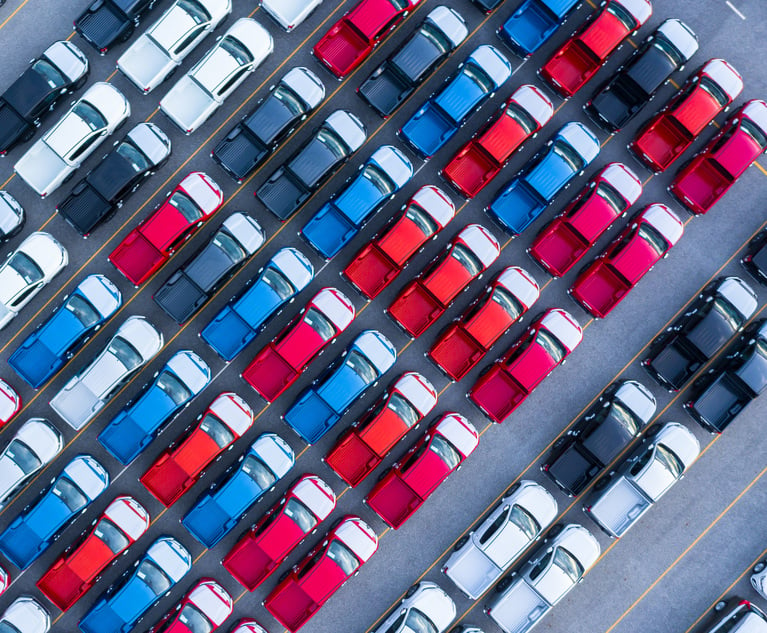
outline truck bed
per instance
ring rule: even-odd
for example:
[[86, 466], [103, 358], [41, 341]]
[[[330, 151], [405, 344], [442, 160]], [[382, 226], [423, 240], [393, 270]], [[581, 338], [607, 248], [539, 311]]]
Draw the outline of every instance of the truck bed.
[[403, 136], [421, 157], [430, 158], [442, 145], [445, 141], [456, 129], [454, 125], [430, 99], [416, 115], [408, 120], [401, 130]]
[[372, 75], [359, 87], [358, 92], [372, 108], [384, 117], [390, 116], [412, 91], [412, 87], [404, 81], [389, 66], [386, 62], [381, 73]]
[[504, 42], [508, 42], [515, 53], [527, 56], [536, 51], [547, 38], [552, 30], [559, 26], [559, 22], [554, 20], [554, 16], [535, 0], [530, 4], [525, 12], [506, 29], [505, 24], [501, 31]]
[[93, 229], [112, 209], [112, 205], [106, 200], [92, 187], [84, 181], [74, 188], [67, 198], [57, 205], [57, 212], [76, 230], [83, 236], [87, 236]]
[[369, 48], [369, 43], [360, 37], [352, 26], [343, 18], [337, 25], [337, 30], [332, 37], [324, 37], [318, 41], [314, 48], [314, 52], [322, 62], [328, 61], [326, 65], [330, 65], [347, 72], [355, 63], [361, 54]]
[[173, 504], [194, 482], [178, 464], [171, 460], [167, 460], [159, 467], [151, 467], [140, 477], [140, 481], [154, 497], [167, 507]]
[[461, 192], [469, 197], [474, 197], [500, 170], [501, 166], [484, 151], [477, 141], [473, 141], [462, 156], [454, 158], [444, 169], [443, 173]]
[[571, 442], [548, 467], [545, 471], [568, 496], [578, 495], [599, 472], [601, 468], [591, 457], [581, 450], [576, 442]]
[[718, 163], [710, 158], [706, 157], [697, 162], [693, 169], [686, 171], [682, 177], [675, 180], [671, 186], [671, 191], [695, 213], [703, 213], [716, 203], [733, 183], [732, 177], [719, 167]]
[[544, 67], [546, 78], [556, 91], [565, 97], [570, 97], [584, 84], [599, 67], [601, 63], [579, 40], [573, 40], [567, 45], [564, 53], [546, 63]]
[[8, 359], [8, 363], [20, 377], [36, 390], [44, 383], [64, 364], [64, 360], [52, 352], [38, 337], [30, 346], [19, 347]]
[[107, 48], [130, 22], [121, 11], [108, 0], [106, 0], [93, 12], [87, 12], [75, 22], [76, 30], [88, 41], [98, 49]]
[[519, 579], [505, 592], [491, 604], [488, 614], [503, 630], [512, 633], [523, 633], [530, 630], [538, 620], [550, 610], [550, 606], [526, 581]]
[[372, 449], [353, 431], [344, 435], [335, 446], [327, 455], [324, 460], [329, 467], [334, 470], [339, 477], [352, 487], [356, 487], [371, 472], [383, 461], [372, 451]]
[[173, 285], [166, 283], [153, 295], [155, 301], [176, 323], [181, 324], [188, 320], [205, 301], [207, 296], [187, 275], [182, 272], [173, 280]]
[[12, 144], [16, 142], [25, 132], [34, 128], [6, 102], [0, 98], [0, 156]]
[[222, 561], [223, 566], [230, 572], [235, 579], [247, 589], [252, 592], [262, 583], [277, 566], [276, 562], [261, 548], [255, 540], [246, 536], [236, 543]]
[[663, 115], [651, 129], [644, 132], [637, 140], [635, 147], [638, 155], [656, 171], [663, 171], [688, 147], [693, 140], [687, 131], [682, 128], [671, 115]]
[[521, 179], [515, 179], [511, 186], [507, 188], [491, 203], [489, 210], [498, 222], [513, 234], [518, 234], [525, 230], [541, 213], [546, 207], [546, 203]]
[[571, 230], [567, 224], [558, 224], [558, 229], [547, 234], [534, 242], [530, 249], [530, 253], [539, 264], [555, 277], [560, 277], [564, 275], [580, 260], [591, 246]]
[[506, 372], [497, 368], [497, 366], [491, 366], [490, 373], [487, 379], [483, 380], [479, 386], [475, 386], [470, 393], [471, 398], [494, 422], [501, 423], [522, 403], [529, 394], [523, 387]]
[[366, 499], [366, 503], [373, 510], [390, 526], [395, 529], [401, 526], [420, 506], [424, 502], [416, 494], [394, 471], [390, 471], [373, 489]]
[[59, 392], [49, 403], [52, 408], [75, 430], [80, 430], [91, 418], [96, 413], [91, 410], [95, 406], [98, 412], [105, 404], [97, 398], [83, 382], [77, 381], [69, 391], [65, 392]]
[[692, 404], [696, 418], [712, 432], [721, 433], [744, 407], [750, 402], [750, 398], [737, 383], [730, 378], [727, 373], [722, 373]]
[[257, 196], [262, 203], [278, 218], [283, 221], [289, 219], [298, 209], [309, 196], [310, 192], [293, 178], [284, 168], [279, 168], [277, 172], [278, 176], [273, 179], [271, 178], [258, 189]]
[[358, 230], [356, 226], [349, 221], [341, 210], [331, 202], [327, 202], [306, 224], [302, 230], [302, 235], [325, 259], [329, 259], [336, 255]]
[[585, 307], [587, 311], [597, 318], [604, 318], [632, 288], [624, 279], [616, 274], [610, 265], [601, 260], [596, 266], [591, 269], [587, 276], [578, 281], [572, 292], [573, 297]]
[[263, 604], [269, 612], [284, 626], [292, 633], [298, 630], [320, 607], [292, 579], [288, 582], [278, 585], [266, 599]]
[[333, 410], [317, 392], [314, 388], [310, 388], [303, 393], [299, 397], [287, 411], [283, 419], [306, 443], [310, 445], [320, 439], [340, 418], [337, 412]]
[[134, 231], [128, 238], [119, 244], [109, 256], [109, 261], [130, 281], [137, 287], [147, 279], [155, 268], [162, 264], [165, 258], [139, 231]]
[[617, 538], [624, 534], [641, 516], [653, 503], [644, 495], [625, 477], [621, 476], [608, 486], [595, 502], [587, 508], [587, 512], [608, 535]]
[[280, 356], [271, 344], [261, 351], [246, 368], [242, 374], [242, 378], [256, 390], [267, 402], [271, 402], [292, 384], [300, 374]]
[[387, 286], [391, 283], [401, 271], [389, 258], [386, 254], [379, 249], [374, 241], [365, 246], [360, 252], [347, 266], [343, 272], [345, 277], [361, 292], [370, 299], [374, 298]]
[[233, 177], [240, 182], [249, 174], [268, 153], [268, 149], [249, 131], [245, 125], [241, 124], [234, 128], [232, 132], [219, 142], [212, 153], [212, 157]]
[[401, 327], [413, 337], [419, 336], [435, 321], [443, 314], [446, 309], [418, 280], [408, 286], [395, 300], [388, 309], [389, 315], [398, 322]]
[[37, 586], [46, 596], [50, 600], [62, 611], [67, 610], [83, 593], [82, 585], [83, 583], [82, 579], [67, 566], [63, 565], [57, 569], [51, 569], [37, 582]]
[[200, 334], [203, 339], [221, 358], [228, 362], [234, 359], [252, 340], [256, 334], [249, 324], [242, 319], [230, 306], [225, 306], [220, 314], [203, 329]]
[[452, 324], [428, 352], [431, 359], [449, 376], [456, 381], [461, 379], [485, 356], [486, 350], [459, 324]]

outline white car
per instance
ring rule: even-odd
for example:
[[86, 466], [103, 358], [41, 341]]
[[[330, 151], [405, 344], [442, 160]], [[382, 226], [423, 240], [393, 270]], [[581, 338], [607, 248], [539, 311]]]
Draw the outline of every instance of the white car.
[[25, 219], [24, 210], [15, 198], [6, 191], [0, 189], [0, 243], [6, 241], [18, 233], [23, 226]]
[[43, 198], [59, 187], [94, 152], [96, 148], [130, 116], [130, 103], [119, 90], [107, 82], [98, 82], [91, 86], [60, 120], [20, 158], [14, 166], [15, 173]]
[[19, 411], [21, 407], [21, 399], [14, 389], [5, 381], [0, 378], [0, 428], [11, 420]]
[[391, 612], [375, 630], [375, 633], [405, 633], [418, 632], [443, 633], [455, 618], [456, 614], [456, 607], [452, 599], [435, 583], [423, 581], [409, 588], [401, 602]]
[[103, 351], [84, 369], [69, 380], [50, 402], [52, 409], [73, 428], [79, 430], [108, 403], [122, 385], [155, 355], [159, 352], [163, 345], [163, 335], [143, 317], [132, 315], [119, 328]]
[[261, 7], [284, 29], [289, 32], [306, 20], [309, 16], [322, 2], [322, 0], [261, 0]]
[[68, 264], [68, 253], [60, 243], [47, 232], [33, 232], [7, 258], [0, 268], [0, 329], [4, 328], [38, 293], [46, 285]]
[[31, 418], [19, 429], [0, 455], [0, 509], [4, 506], [18, 489], [29, 479], [52, 460], [63, 448], [63, 438], [59, 431], [46, 420], [39, 418]]
[[0, 567], [0, 594], [1, 596], [10, 585], [10, 576], [8, 572], [4, 568]]
[[231, 0], [176, 0], [156, 23], [148, 28], [117, 60], [117, 68], [134, 84], [146, 94], [150, 92], [171, 75], [187, 56], [231, 11]]
[[262, 626], [258, 624], [255, 620], [243, 619], [238, 622], [235, 627], [231, 631], [231, 633], [269, 633]]
[[0, 631], [9, 631], [21, 633], [47, 633], [50, 629], [50, 616], [47, 610], [37, 602], [34, 598], [27, 596], [22, 596], [12, 602], [0, 617]]
[[160, 102], [160, 108], [185, 134], [190, 134], [209, 118], [232, 92], [266, 59], [273, 49], [273, 41], [269, 32], [254, 19], [242, 18], [235, 22], [199, 62], [173, 86]]

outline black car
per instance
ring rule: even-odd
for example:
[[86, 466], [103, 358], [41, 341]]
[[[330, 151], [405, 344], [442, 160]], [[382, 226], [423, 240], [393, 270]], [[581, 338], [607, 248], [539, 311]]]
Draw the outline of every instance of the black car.
[[307, 114], [318, 106], [325, 96], [324, 85], [314, 73], [303, 67], [297, 67], [289, 71], [266, 98], [260, 101], [254, 110], [248, 114], [220, 141], [212, 152], [211, 157], [225, 169], [239, 183], [285, 140], [296, 124], [306, 118]]
[[569, 496], [575, 496], [581, 493], [592, 481], [596, 479], [606, 466], [616, 458], [643, 429], [655, 413], [656, 401], [648, 389], [636, 381], [627, 380], [610, 385], [569, 431], [555, 442], [548, 460], [540, 468]]
[[136, 191], [145, 178], [151, 175], [167, 160], [171, 150], [170, 139], [153, 123], [140, 123], [123, 138], [111, 152], [104, 157], [100, 163], [75, 185], [69, 194], [57, 207], [58, 213], [83, 236], [87, 236], [96, 226], [110, 217], [123, 203], [127, 197]]
[[286, 220], [296, 212], [322, 184], [332, 176], [366, 140], [366, 131], [364, 126], [356, 116], [345, 110], [337, 110], [331, 114], [315, 132], [282, 166], [278, 168], [256, 192], [258, 199], [275, 215], [282, 220]]
[[180, 325], [188, 320], [245, 261], [254, 254], [263, 243], [265, 236], [259, 224], [249, 216], [241, 212], [236, 212], [227, 218], [213, 235], [207, 244], [199, 250], [179, 269], [174, 273], [153, 296], [156, 303], [172, 318]]
[[613, 134], [624, 126], [648, 103], [654, 98], [656, 92], [670, 77], [675, 71], [680, 70], [698, 49], [698, 41], [696, 36], [684, 23], [677, 19], [668, 19], [661, 24], [617, 71], [608, 82], [600, 87], [584, 107], [585, 112], [599, 127]]
[[153, 8], [156, 0], [95, 0], [74, 22], [75, 30], [103, 56], [115, 43], [127, 41], [131, 37], [143, 14]]
[[746, 255], [741, 259], [741, 263], [754, 278], [763, 285], [767, 285], [767, 229], [764, 229], [751, 241], [747, 249]]
[[22, 230], [25, 222], [25, 214], [23, 209], [16, 199], [4, 190], [0, 190], [0, 245], [16, 235]]
[[489, 13], [496, 9], [497, 7], [501, 5], [504, 0], [471, 0], [472, 3], [485, 13]]
[[718, 353], [741, 329], [757, 308], [757, 298], [754, 292], [747, 284], [736, 276], [716, 280], [707, 286], [686, 311], [668, 328], [651, 343], [647, 357], [642, 361], [642, 365], [658, 383], [671, 391], [677, 391], [682, 388], [699, 368]]
[[401, 103], [405, 101], [421, 83], [423, 83], [465, 38], [469, 32], [462, 17], [456, 11], [444, 6], [439, 6], [430, 12], [420, 26], [409, 39], [366, 79], [357, 90], [358, 94], [379, 114], [384, 117], [391, 115]]
[[88, 78], [89, 66], [87, 59], [76, 46], [66, 41], [57, 41], [47, 48], [41, 56], [33, 60], [28, 68], [0, 97], [0, 156], [4, 155], [16, 144], [30, 140], [44, 117], [53, 110], [57, 102], [61, 97], [82, 87]]

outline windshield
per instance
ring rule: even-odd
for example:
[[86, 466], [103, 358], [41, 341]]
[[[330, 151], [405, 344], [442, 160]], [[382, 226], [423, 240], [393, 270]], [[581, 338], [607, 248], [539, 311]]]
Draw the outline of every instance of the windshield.
[[571, 579], [572, 583], [576, 583], [584, 571], [582, 567], [571, 553], [559, 546], [555, 551], [553, 563], [558, 567]]
[[432, 622], [425, 615], [415, 608], [411, 608], [408, 610], [404, 610], [391, 626], [384, 633], [396, 633], [400, 631], [410, 633], [438, 633], [436, 628]]
[[308, 533], [316, 526], [317, 520], [313, 514], [299, 501], [292, 497], [287, 503], [283, 514], [295, 522], [304, 534]]
[[655, 451], [655, 459], [663, 465], [672, 475], [676, 480], [680, 477], [684, 470], [684, 466], [677, 456], [670, 450], [661, 444], [657, 444]]
[[221, 422], [218, 418], [211, 414], [206, 414], [200, 422], [200, 429], [211, 438], [220, 449], [225, 447], [231, 443], [234, 439], [234, 435], [228, 427]]
[[555, 337], [545, 330], [541, 328], [536, 335], [536, 343], [542, 347], [552, 359], [556, 363], [558, 363], [567, 355], [567, 351], [564, 347]]
[[466, 63], [463, 69], [463, 73], [473, 80], [480, 88], [485, 93], [491, 93], [495, 88], [495, 84], [485, 72], [481, 68], [471, 61]]
[[72, 513], [77, 512], [87, 505], [88, 500], [78, 487], [65, 477], [61, 477], [54, 485], [51, 492], [62, 501]]
[[608, 4], [606, 11], [616, 17], [625, 27], [630, 32], [639, 26], [633, 16], [622, 6], [616, 2], [612, 2]]
[[84, 327], [88, 328], [98, 323], [101, 318], [100, 314], [94, 309], [92, 305], [88, 302], [79, 294], [72, 294], [64, 305], [64, 308], [73, 314]]
[[180, 406], [192, 397], [190, 390], [182, 383], [176, 375], [166, 370], [161, 373], [157, 379], [156, 386], [168, 396], [173, 401], [176, 406]]
[[660, 256], [669, 248], [669, 245], [656, 229], [644, 221], [640, 225], [638, 233], [640, 237], [644, 239]]
[[722, 297], [716, 297], [712, 303], [712, 311], [717, 313], [726, 321], [733, 332], [739, 328], [743, 322], [743, 315], [738, 311], [727, 301]]
[[497, 285], [491, 296], [491, 299], [502, 307], [507, 314], [514, 320], [518, 318], [523, 313], [523, 307], [513, 295], [505, 289]]
[[192, 633], [210, 633], [213, 629], [212, 623], [192, 604], [188, 603], [182, 608], [177, 620], [182, 624]]
[[515, 120], [523, 129], [528, 135], [533, 133], [537, 129], [538, 125], [536, 121], [525, 111], [518, 105], [512, 102], [506, 107], [506, 114]]
[[0, 633], [21, 633], [21, 631], [6, 620], [0, 622]]
[[200, 24], [211, 20], [211, 16], [202, 4], [201, 4], [195, 0], [179, 0], [178, 5], [181, 8], [191, 17], [196, 24]]
[[44, 79], [51, 89], [62, 88], [67, 82], [66, 78], [51, 64], [47, 60], [41, 59], [32, 64], [32, 69]]
[[269, 266], [264, 271], [262, 275], [262, 279], [275, 293], [283, 301], [287, 300], [294, 292], [294, 288], [288, 281], [276, 268]]
[[444, 438], [442, 436], [436, 435], [432, 440], [429, 447], [431, 451], [437, 454], [448, 467], [451, 470], [457, 467], [461, 460], [461, 454]]
[[390, 0], [391, 4], [399, 11], [402, 11], [406, 9], [408, 5], [407, 4], [406, 0]]
[[275, 483], [277, 479], [273, 473], [254, 455], [250, 454], [244, 460], [240, 469], [263, 490], [267, 490]]
[[147, 159], [135, 146], [128, 142], [123, 142], [118, 145], [116, 152], [129, 162], [132, 168], [137, 174], [148, 170], [151, 166], [150, 162]]
[[598, 185], [595, 193], [603, 199], [618, 212], [622, 212], [626, 205], [624, 198], [608, 184], [603, 182]]
[[345, 364], [353, 371], [357, 374], [364, 383], [369, 384], [373, 383], [376, 379], [378, 374], [375, 368], [366, 358], [356, 351], [353, 351], [348, 354]]
[[613, 418], [633, 436], [639, 431], [639, 421], [619, 400], [614, 400], [610, 408], [610, 413]]
[[273, 96], [279, 101], [295, 116], [299, 116], [305, 113], [305, 109], [301, 100], [297, 98], [295, 94], [290, 89], [283, 85], [279, 85], [274, 91]]
[[741, 121], [741, 127], [748, 135], [752, 137], [757, 144], [763, 149], [767, 146], [767, 137], [763, 131], [749, 119], [743, 118]]
[[393, 193], [395, 189], [395, 185], [389, 177], [378, 167], [372, 164], [367, 164], [362, 171], [362, 176], [368, 180], [385, 196]]
[[583, 159], [572, 147], [567, 144], [560, 141], [558, 141], [553, 144], [552, 150], [556, 155], [566, 162], [573, 172], [579, 172], [585, 165]]
[[226, 35], [221, 41], [220, 47], [231, 55], [235, 59], [239, 66], [243, 66], [253, 61], [253, 58], [248, 49], [237, 40], [230, 35]]
[[309, 308], [306, 313], [303, 320], [308, 325], [318, 334], [323, 341], [329, 340], [335, 334], [335, 329], [331, 323], [317, 310], [314, 308]]
[[333, 540], [327, 550], [327, 557], [335, 562], [342, 570], [346, 576], [350, 576], [359, 566], [359, 561], [354, 555], [344, 544], [337, 540]]
[[108, 351], [115, 356], [129, 371], [134, 369], [140, 365], [142, 361], [142, 357], [133, 346], [121, 337], [117, 336], [109, 343]]
[[180, 191], [175, 191], [168, 201], [168, 203], [180, 212], [188, 222], [192, 223], [202, 218], [203, 214], [199, 208], [187, 195]]
[[81, 101], [73, 107], [73, 112], [85, 122], [92, 131], [96, 131], [105, 128], [107, 125], [106, 119], [92, 106], [88, 103], [84, 101]]
[[667, 56], [674, 66], [678, 67], [686, 61], [684, 58], [676, 48], [662, 36], [661, 37], [657, 37], [653, 44], [653, 46]]
[[409, 428], [411, 428], [419, 421], [420, 415], [414, 407], [410, 403], [397, 393], [394, 393], [388, 401], [387, 407], [393, 411], [405, 424]]
[[17, 272], [18, 275], [22, 277], [28, 286], [43, 279], [43, 272], [34, 261], [23, 252], [19, 251], [10, 258], [8, 265]]
[[327, 147], [337, 160], [340, 160], [346, 157], [347, 153], [347, 149], [345, 145], [337, 135], [327, 128], [321, 127], [317, 135], [317, 140]]
[[137, 569], [136, 574], [137, 578], [141, 580], [157, 596], [168, 590], [171, 586], [171, 581], [157, 565], [149, 560], [143, 560]]
[[479, 274], [482, 270], [482, 262], [464, 245], [459, 243], [455, 245], [451, 251], [451, 256], [458, 260], [471, 276], [473, 277]]
[[520, 506], [516, 504], [512, 506], [509, 518], [509, 521], [515, 525], [525, 534], [527, 538], [531, 540], [535, 538], [539, 531], [540, 527], [536, 520], [525, 510]]
[[246, 258], [247, 254], [240, 244], [230, 235], [226, 232], [220, 231], [213, 237], [213, 244], [217, 246], [220, 250], [224, 252], [229, 259], [234, 263], [238, 263]]
[[94, 530], [94, 535], [104, 543], [110, 550], [113, 554], [117, 554], [127, 548], [130, 542], [124, 533], [115, 526], [109, 519], [103, 518], [97, 524]]
[[22, 442], [17, 439], [13, 439], [4, 453], [26, 474], [31, 473], [42, 465], [41, 460]]
[[452, 44], [442, 31], [429, 22], [425, 22], [421, 28], [421, 33], [443, 54], [449, 52], [452, 48]]
[[712, 80], [704, 75], [700, 80], [700, 87], [712, 96], [718, 104], [722, 107], [726, 106], [729, 101], [729, 98], [722, 88]]
[[439, 227], [435, 221], [427, 214], [423, 210], [416, 206], [411, 204], [406, 208], [405, 216], [413, 222], [426, 237], [431, 236], [439, 230]]

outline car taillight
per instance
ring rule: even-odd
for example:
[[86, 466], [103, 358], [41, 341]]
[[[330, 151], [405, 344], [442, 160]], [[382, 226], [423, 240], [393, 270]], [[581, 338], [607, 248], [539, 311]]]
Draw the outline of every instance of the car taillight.
[[108, 50], [108, 48], [103, 48], [99, 49], [100, 54], [105, 54]]

